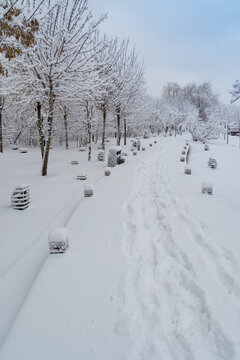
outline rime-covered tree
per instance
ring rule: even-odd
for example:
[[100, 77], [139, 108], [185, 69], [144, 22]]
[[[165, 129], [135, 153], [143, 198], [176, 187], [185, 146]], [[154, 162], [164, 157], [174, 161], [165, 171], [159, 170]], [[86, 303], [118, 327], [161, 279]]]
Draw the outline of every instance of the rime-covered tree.
[[209, 108], [216, 107], [218, 104], [218, 99], [217, 95], [213, 93], [212, 87], [210, 83], [204, 83], [200, 85], [192, 84], [188, 85], [182, 88], [182, 94], [183, 98], [189, 101], [195, 106], [198, 111], [199, 115], [198, 116], [200, 121], [207, 122], [208, 118], [207, 116]]
[[[39, 19], [50, 9], [51, 1], [47, 0], [35, 0], [31, 1], [25, 0], [0, 0], [0, 37], [1, 41], [0, 46], [0, 52], [6, 59], [10, 60], [22, 54], [23, 50], [32, 46], [35, 42], [35, 34], [38, 30], [39, 26]], [[2, 60], [0, 60], [0, 75], [8, 75], [7, 65], [4, 66]]]
[[239, 99], [240, 97], [240, 81], [238, 80], [236, 80], [233, 85], [233, 89], [230, 92], [231, 96], [232, 95], [231, 99], [231, 103], [233, 103]]
[[[23, 62], [18, 61], [18, 70], [21, 75], [22, 83], [25, 93], [30, 101], [36, 106], [37, 112], [39, 135], [39, 140], [43, 159], [42, 170], [42, 176], [47, 175], [47, 171], [50, 148], [52, 139], [54, 115], [58, 107], [58, 102], [75, 98], [76, 93], [89, 87], [88, 76], [96, 65], [94, 61], [94, 51], [96, 44], [95, 39], [98, 27], [104, 16], [98, 20], [94, 20], [87, 7], [87, 0], [74, 0], [72, 1], [61, 1], [49, 11], [40, 24], [36, 38], [37, 44], [31, 51], [26, 53], [24, 59], [27, 64], [27, 68]], [[46, 133], [42, 133], [45, 127]], [[96, 51], [100, 51], [98, 46]]]
[[[30, 2], [25, 0], [2, 0], [0, 3], [0, 77], [8, 76], [9, 72], [8, 67], [9, 61], [22, 55], [22, 52], [31, 47], [35, 42], [35, 33], [38, 31], [39, 25], [37, 18], [41, 9], [46, 6], [47, 0], [38, 0]], [[0, 152], [3, 152], [3, 111], [6, 98], [6, 89], [1, 88], [0, 96], [1, 102], [0, 106], [1, 110], [0, 119]], [[6, 80], [1, 80], [6, 83]], [[47, 6], [50, 6], [49, 2]]]
[[120, 145], [122, 124], [121, 119], [123, 116], [124, 120], [124, 127], [126, 131], [126, 118], [133, 110], [137, 97], [140, 96], [142, 90], [144, 86], [143, 73], [143, 66], [139, 64], [137, 56], [135, 50], [129, 51], [129, 42], [124, 40], [120, 47], [119, 52], [118, 60], [114, 69], [114, 90], [113, 99], [115, 111], [116, 119], [116, 131], [117, 145]]

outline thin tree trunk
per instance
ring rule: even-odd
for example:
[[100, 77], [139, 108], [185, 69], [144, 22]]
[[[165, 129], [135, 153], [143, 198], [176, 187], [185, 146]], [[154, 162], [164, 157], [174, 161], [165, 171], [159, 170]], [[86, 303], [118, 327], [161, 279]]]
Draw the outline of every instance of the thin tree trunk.
[[17, 144], [16, 143], [23, 131], [26, 127], [25, 125], [18, 133], [13, 142], [13, 144]]
[[120, 130], [121, 132], [120, 127], [120, 108], [119, 106], [116, 110], [117, 116], [117, 146], [121, 145], [120, 144], [121, 136]]
[[3, 115], [4, 102], [4, 98], [1, 94], [0, 99], [0, 153], [3, 153], [3, 118], [2, 113]]
[[18, 139], [22, 133], [22, 129], [21, 131], [19, 131], [13, 142], [13, 144], [17, 144], [16, 143]]
[[131, 131], [130, 127], [127, 127], [127, 137], [130, 138], [131, 136]]
[[0, 153], [3, 153], [3, 131], [2, 116], [2, 108], [0, 108]]
[[65, 135], [65, 141], [66, 149], [69, 149], [68, 138], [68, 131], [67, 116], [67, 110], [65, 105], [64, 108], [64, 119]]
[[102, 149], [105, 150], [105, 140], [106, 124], [106, 110], [104, 106], [103, 111], [103, 124], [102, 139]]
[[91, 143], [89, 144], [88, 153], [88, 161], [91, 161], [91, 149], [92, 151], [91, 147]]
[[38, 119], [37, 123], [39, 134], [39, 139], [41, 154], [43, 160], [44, 154], [44, 145], [45, 141], [43, 131], [43, 121], [41, 113], [41, 103], [39, 102], [37, 102], [37, 119]]
[[124, 145], [126, 145], [127, 133], [127, 125], [126, 118], [124, 118]]
[[89, 110], [88, 105], [88, 101], [87, 104], [87, 118], [88, 134], [88, 141], [89, 145], [88, 152], [88, 161], [91, 161], [91, 149], [92, 151], [91, 142], [91, 120], [90, 122], [91, 118], [91, 113], [92, 109]]
[[50, 149], [52, 133], [53, 122], [53, 118], [54, 100], [54, 96], [52, 83], [52, 79], [50, 77], [50, 81], [49, 99], [49, 113], [47, 121], [48, 125], [47, 134], [47, 140], [46, 145], [44, 151], [43, 163], [42, 170], [42, 176], [46, 176], [47, 174], [48, 162]]

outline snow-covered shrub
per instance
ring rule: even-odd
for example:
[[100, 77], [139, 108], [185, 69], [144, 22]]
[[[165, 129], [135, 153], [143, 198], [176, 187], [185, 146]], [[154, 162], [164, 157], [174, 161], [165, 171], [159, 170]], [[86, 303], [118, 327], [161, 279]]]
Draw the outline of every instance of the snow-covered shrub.
[[24, 210], [28, 208], [30, 204], [30, 200], [29, 185], [25, 184], [21, 185], [19, 185], [15, 187], [14, 191], [12, 192], [11, 199], [11, 204], [13, 209], [20, 210]]
[[91, 184], [88, 184], [84, 185], [84, 196], [87, 197], [92, 197], [93, 195], [93, 185]]
[[84, 171], [81, 172], [81, 173], [77, 175], [77, 180], [86, 180], [87, 178], [87, 173]]
[[211, 168], [217, 168], [217, 161], [213, 158], [209, 158], [208, 162], [208, 166]]
[[190, 175], [191, 175], [191, 167], [189, 166], [185, 166], [185, 174]]
[[202, 185], [202, 193], [207, 193], [208, 195], [212, 195], [213, 191], [213, 186], [212, 184], [207, 182], [203, 182]]
[[19, 153], [28, 153], [28, 149], [26, 148], [20, 148], [19, 151]]
[[59, 227], [55, 228], [50, 231], [48, 239], [49, 243], [49, 248], [50, 254], [53, 254], [64, 253], [67, 249], [69, 245], [68, 244], [68, 231], [66, 227]]
[[120, 158], [122, 151], [122, 147], [120, 146], [114, 146], [116, 147], [112, 147], [109, 149], [108, 162], [108, 167], [113, 167], [120, 163]]
[[106, 167], [104, 170], [105, 177], [106, 176], [110, 176], [111, 174], [111, 168], [110, 167]]
[[98, 161], [104, 161], [105, 159], [105, 155], [104, 151], [100, 151], [97, 156]]

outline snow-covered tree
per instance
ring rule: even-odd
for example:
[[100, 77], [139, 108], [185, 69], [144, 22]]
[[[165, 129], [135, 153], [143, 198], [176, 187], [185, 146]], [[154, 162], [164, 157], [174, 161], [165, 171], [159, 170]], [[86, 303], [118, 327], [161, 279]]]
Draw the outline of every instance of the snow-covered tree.
[[238, 80], [236, 80], [233, 85], [233, 90], [230, 91], [231, 96], [232, 94], [231, 103], [233, 103], [239, 99], [240, 97], [240, 81]]
[[208, 120], [207, 115], [209, 112], [208, 113], [208, 109], [214, 107], [218, 105], [218, 99], [217, 95], [213, 93], [212, 87], [210, 83], [204, 83], [200, 85], [192, 84], [188, 85], [182, 88], [182, 91], [181, 91], [183, 98], [189, 101], [197, 108], [199, 115], [199, 119], [200, 121], [204, 121], [206, 122]]
[[[25, 0], [1, 0], [0, 3], [0, 52], [6, 59], [10, 60], [22, 54], [23, 50], [32, 46], [35, 42], [35, 34], [39, 28], [39, 19], [46, 13], [46, 9], [49, 10], [52, 2], [48, 0], [35, 0], [31, 1]], [[4, 60], [0, 59], [0, 75], [7, 75], [8, 73], [7, 66], [2, 64]]]
[[[88, 86], [88, 76], [96, 65], [93, 60], [95, 45], [95, 38], [98, 27], [104, 16], [95, 21], [87, 8], [87, 0], [75, 0], [73, 1], [63, 1], [58, 4], [49, 11], [40, 25], [36, 38], [37, 44], [31, 51], [26, 53], [24, 59], [27, 64], [27, 68], [23, 62], [18, 60], [18, 70], [21, 76], [21, 84], [28, 99], [36, 106], [38, 119], [39, 139], [43, 161], [42, 170], [42, 176], [47, 175], [48, 160], [53, 130], [53, 120], [60, 101], [73, 99], [79, 91]], [[46, 131], [44, 135], [44, 128]]]
[[129, 51], [129, 41], [124, 41], [121, 45], [119, 52], [118, 60], [114, 68], [114, 77], [113, 100], [114, 104], [116, 119], [116, 131], [117, 145], [120, 145], [121, 136], [122, 132], [122, 125], [121, 118], [124, 118], [124, 127], [126, 131], [126, 117], [132, 113], [136, 104], [136, 100], [140, 95], [143, 90], [144, 86], [143, 71], [143, 66], [139, 64], [137, 56], [135, 50]]
[[97, 53], [97, 63], [99, 64], [98, 69], [98, 85], [93, 94], [94, 98], [95, 107], [102, 115], [102, 148], [105, 149], [106, 125], [107, 118], [108, 112], [112, 110], [114, 98], [114, 94], [116, 90], [115, 86], [116, 70], [119, 57], [120, 50], [118, 46], [118, 39], [116, 38], [108, 41], [105, 36], [104, 41], [106, 45], [103, 51]]
[[192, 135], [194, 141], [203, 141], [217, 137], [223, 132], [221, 107], [218, 101], [217, 95], [213, 93], [210, 83], [204, 83], [200, 85], [192, 84], [186, 86], [182, 88], [176, 83], [168, 83], [163, 90], [163, 96], [161, 100], [157, 102], [156, 113], [159, 118], [165, 132], [170, 128], [175, 130], [175, 136], [178, 129], [188, 130]]

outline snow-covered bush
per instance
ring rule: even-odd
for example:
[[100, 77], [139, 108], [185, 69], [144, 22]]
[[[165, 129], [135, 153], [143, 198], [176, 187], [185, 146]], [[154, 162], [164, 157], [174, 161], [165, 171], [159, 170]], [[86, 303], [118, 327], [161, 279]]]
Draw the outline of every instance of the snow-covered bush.
[[68, 242], [68, 231], [66, 227], [59, 227], [52, 229], [49, 234], [48, 240], [49, 244], [49, 248], [50, 254], [54, 254], [63, 253], [66, 251], [69, 245]]
[[92, 197], [93, 195], [93, 184], [87, 184], [85, 185], [84, 186], [84, 196], [87, 197]]

